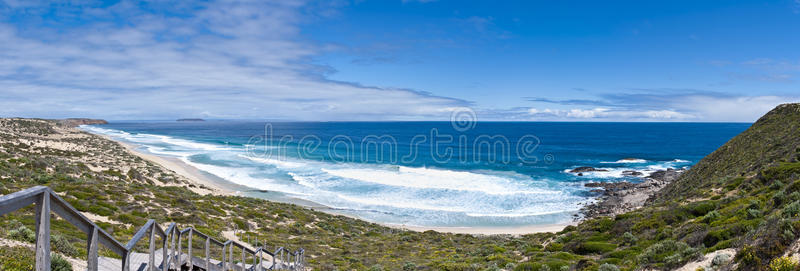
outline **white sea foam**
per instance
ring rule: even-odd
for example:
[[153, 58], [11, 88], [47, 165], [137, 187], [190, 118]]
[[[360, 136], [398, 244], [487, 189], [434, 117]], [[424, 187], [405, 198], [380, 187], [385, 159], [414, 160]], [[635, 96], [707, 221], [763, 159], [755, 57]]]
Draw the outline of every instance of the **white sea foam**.
[[367, 206], [383, 206], [406, 209], [412, 209], [432, 211], [457, 212], [464, 212], [466, 209], [461, 206], [454, 206], [456, 207], [438, 205], [426, 204], [421, 201], [398, 200], [397, 198], [390, 199], [385, 197], [380, 198], [372, 197], [359, 197], [340, 194], [336, 196], [350, 203], [358, 203]]
[[240, 154], [236, 156], [260, 163], [272, 165], [281, 168], [299, 168], [307, 165], [302, 163], [296, 162], [288, 161], [288, 158], [282, 159], [269, 158], [253, 157], [254, 156]]
[[[336, 196], [350, 203], [360, 204], [366, 207], [383, 206], [394, 208], [441, 212], [460, 213], [472, 217], [524, 217], [554, 214], [577, 211], [583, 200], [573, 196], [563, 196], [548, 198], [546, 202], [538, 202], [532, 205], [529, 198], [501, 199], [497, 198], [493, 200], [477, 199], [464, 195], [453, 195], [445, 199], [428, 199], [410, 198], [402, 193], [398, 194], [389, 193], [378, 196], [350, 195], [338, 195]], [[513, 209], [502, 209], [499, 201], [506, 203], [511, 200], [516, 202]]]
[[[92, 126], [81, 126], [82, 129], [95, 133], [105, 135], [128, 142], [144, 145], [148, 151], [157, 154], [163, 154], [185, 156], [185, 152], [198, 153], [208, 151], [228, 151], [235, 149], [233, 147], [199, 142], [162, 135], [149, 134], [145, 133], [138, 133], [134, 134], [123, 131], [103, 128]], [[165, 144], [161, 146], [154, 146], [151, 144], [160, 144]]]
[[625, 158], [627, 159], [622, 159], [615, 161], [611, 162], [607, 161], [601, 162], [599, 163], [610, 164], [630, 164], [643, 163], [647, 163], [648, 161], [644, 159], [632, 158]]
[[236, 184], [242, 185], [256, 189], [272, 191], [276, 191], [289, 194], [300, 195], [309, 195], [300, 191], [298, 187], [279, 183], [275, 180], [258, 177], [252, 177], [257, 173], [256, 169], [250, 168], [237, 168], [225, 167], [193, 162], [187, 158], [180, 158], [183, 162], [191, 166], [199, 169]]
[[[657, 171], [666, 170], [670, 168], [675, 168], [674, 164], [677, 159], [667, 162], [662, 162], [655, 164], [643, 166], [627, 167], [602, 167], [596, 168], [596, 171], [583, 172], [579, 175], [585, 178], [610, 179], [619, 179], [630, 176], [625, 173], [633, 171], [642, 173], [642, 176], [647, 176]], [[575, 168], [564, 169], [562, 172], [578, 176], [578, 173], [569, 172]]]
[[398, 166], [391, 169], [381, 169], [361, 168], [321, 169], [326, 173], [334, 176], [366, 182], [398, 187], [426, 189], [439, 189], [482, 192], [489, 194], [499, 195], [518, 194], [553, 194], [562, 192], [520, 186], [517, 182], [504, 177], [463, 171], [455, 171], [451, 170]]
[[152, 135], [152, 136], [158, 137], [164, 142], [168, 144], [174, 145], [187, 148], [191, 150], [208, 151], [214, 151], [233, 150], [233, 148], [224, 146], [211, 144], [207, 143], [201, 143], [188, 140], [181, 139], [165, 136]]
[[538, 216], [556, 214], [575, 211], [579, 210], [579, 208], [566, 208], [568, 209], [549, 211], [545, 211], [525, 213], [466, 213], [467, 216], [474, 217], [519, 217]]

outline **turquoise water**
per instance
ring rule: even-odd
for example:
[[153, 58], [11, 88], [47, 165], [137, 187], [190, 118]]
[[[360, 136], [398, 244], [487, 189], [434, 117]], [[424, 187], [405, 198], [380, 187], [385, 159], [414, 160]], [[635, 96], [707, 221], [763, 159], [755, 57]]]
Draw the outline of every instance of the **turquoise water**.
[[[743, 123], [638, 123], [478, 122], [465, 125], [446, 122], [278, 122], [274, 123], [234, 121], [176, 122], [117, 122], [100, 126], [82, 126], [85, 130], [139, 145], [144, 152], [177, 158], [203, 171], [248, 188], [248, 195], [259, 196], [260, 191], [278, 192], [286, 196], [315, 202], [375, 222], [423, 226], [473, 227], [478, 226], [513, 226], [570, 222], [581, 206], [595, 198], [583, 184], [594, 181], [639, 181], [634, 177], [622, 176], [624, 170], [636, 170], [646, 174], [660, 169], [689, 167], [751, 125]], [[566, 171], [579, 166], [590, 166], [608, 170], [579, 176]]]

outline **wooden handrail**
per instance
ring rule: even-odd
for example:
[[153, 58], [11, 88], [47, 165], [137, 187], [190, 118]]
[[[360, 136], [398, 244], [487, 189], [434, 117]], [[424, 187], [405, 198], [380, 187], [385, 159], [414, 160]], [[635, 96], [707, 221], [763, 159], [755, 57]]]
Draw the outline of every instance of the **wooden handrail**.
[[[209, 248], [211, 244], [222, 247], [222, 261], [217, 266], [225, 270], [234, 270], [233, 247], [241, 248], [241, 270], [246, 270], [246, 253], [253, 256], [252, 271], [263, 271], [262, 261], [264, 252], [272, 258], [271, 270], [276, 268], [276, 258], [280, 252], [281, 267], [286, 267], [296, 270], [304, 269], [304, 249], [290, 252], [281, 246], [272, 253], [262, 247], [253, 250], [241, 243], [231, 240], [221, 242], [191, 227], [179, 230], [175, 223], [170, 223], [165, 231], [155, 220], [149, 219], [134, 235], [125, 245], [121, 243], [78, 211], [48, 187], [42, 186], [37, 186], [10, 194], [0, 196], [0, 216], [4, 215], [30, 205], [36, 205], [36, 256], [35, 271], [50, 271], [50, 212], [54, 213], [87, 234], [87, 270], [92, 271], [97, 271], [99, 259], [98, 251], [100, 243], [121, 257], [122, 271], [130, 271], [130, 255], [134, 250], [136, 244], [149, 234], [149, 256], [148, 267], [150, 271], [162, 270], [178, 270], [183, 263], [181, 262], [182, 250], [181, 238], [186, 234], [188, 243], [186, 258], [190, 269], [194, 266], [192, 251], [192, 235], [197, 235], [205, 241], [205, 265], [200, 267], [209, 270], [211, 265]], [[162, 259], [161, 267], [157, 267], [155, 261], [155, 236], [161, 237]], [[295, 257], [293, 262], [289, 263], [284, 256], [284, 250]]]

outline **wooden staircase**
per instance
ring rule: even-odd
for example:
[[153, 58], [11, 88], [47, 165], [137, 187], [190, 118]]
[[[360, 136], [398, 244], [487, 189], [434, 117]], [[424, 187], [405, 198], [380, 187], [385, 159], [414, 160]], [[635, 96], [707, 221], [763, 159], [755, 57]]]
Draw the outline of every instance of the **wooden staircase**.
[[[263, 247], [252, 249], [245, 244], [230, 240], [222, 242], [190, 227], [181, 230], [172, 222], [164, 230], [152, 219], [139, 229], [130, 241], [123, 245], [71, 206], [48, 187], [38, 186], [6, 195], [0, 196], [0, 216], [30, 205], [36, 205], [36, 224], [35, 271], [50, 270], [50, 212], [54, 213], [87, 234], [87, 266], [89, 271], [105, 270], [140, 271], [172, 270], [243, 271], [284, 270], [305, 270], [304, 249], [292, 251], [282, 247], [269, 251]], [[98, 257], [99, 244], [118, 255], [121, 258]], [[149, 236], [149, 245], [146, 253], [133, 249], [145, 236]], [[202, 247], [203, 251], [196, 252], [197, 243], [193, 246], [193, 240], [203, 242]], [[211, 255], [212, 245], [221, 248], [219, 255]], [[157, 237], [161, 240], [158, 249], [156, 243]]]

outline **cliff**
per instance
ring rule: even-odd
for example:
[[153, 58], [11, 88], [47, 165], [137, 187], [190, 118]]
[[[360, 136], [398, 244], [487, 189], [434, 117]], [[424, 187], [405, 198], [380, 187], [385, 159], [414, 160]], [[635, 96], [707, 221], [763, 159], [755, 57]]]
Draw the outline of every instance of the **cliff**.
[[76, 127], [82, 125], [91, 125], [104, 124], [108, 124], [108, 122], [104, 120], [100, 119], [78, 118], [66, 118], [68, 119], [64, 119], [58, 120], [58, 123], [65, 126], [70, 127]]

